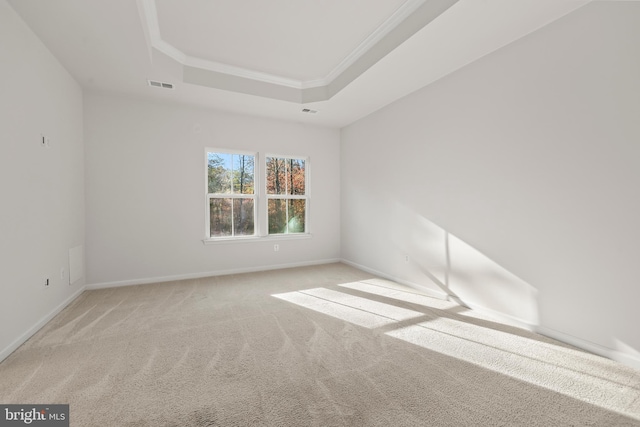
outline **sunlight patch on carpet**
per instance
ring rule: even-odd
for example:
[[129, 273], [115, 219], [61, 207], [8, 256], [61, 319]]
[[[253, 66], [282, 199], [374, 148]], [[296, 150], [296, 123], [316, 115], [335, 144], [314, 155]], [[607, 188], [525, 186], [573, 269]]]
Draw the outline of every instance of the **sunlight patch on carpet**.
[[[447, 318], [440, 318], [387, 332], [387, 335], [419, 346], [526, 382], [640, 420], [637, 412], [630, 410], [639, 392], [625, 380], [626, 368], [608, 360], [582, 352], [529, 339], [515, 335]], [[619, 375], [612, 375], [616, 370], [620, 370]]]
[[373, 279], [371, 280], [340, 284], [339, 286], [351, 289], [401, 301], [415, 304], [434, 309], [445, 310], [456, 308], [461, 306], [454, 302], [442, 300], [425, 295], [404, 290], [390, 287], [391, 282]]
[[324, 288], [316, 288], [299, 291], [272, 295], [272, 296], [357, 325], [371, 329], [384, 326], [405, 320], [416, 318], [424, 315], [423, 313], [363, 298]]

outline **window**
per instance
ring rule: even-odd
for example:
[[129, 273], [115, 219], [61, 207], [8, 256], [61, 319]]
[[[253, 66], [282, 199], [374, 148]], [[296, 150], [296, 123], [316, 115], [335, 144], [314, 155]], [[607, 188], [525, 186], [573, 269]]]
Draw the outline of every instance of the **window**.
[[278, 234], [306, 233], [308, 203], [307, 186], [306, 159], [283, 157], [266, 157], [266, 178], [265, 182], [266, 186], [268, 234]]
[[309, 209], [308, 158], [301, 157], [264, 155], [254, 152], [243, 152], [231, 150], [209, 148], [205, 150], [206, 170], [206, 232], [205, 243], [212, 243], [216, 241], [243, 240], [247, 241], [270, 236], [284, 238], [302, 238], [309, 237], [308, 225]]
[[255, 153], [233, 153], [221, 151], [207, 151], [207, 220], [207, 238], [226, 238], [248, 236], [254, 236], [256, 232], [255, 218], [256, 214], [255, 171]]

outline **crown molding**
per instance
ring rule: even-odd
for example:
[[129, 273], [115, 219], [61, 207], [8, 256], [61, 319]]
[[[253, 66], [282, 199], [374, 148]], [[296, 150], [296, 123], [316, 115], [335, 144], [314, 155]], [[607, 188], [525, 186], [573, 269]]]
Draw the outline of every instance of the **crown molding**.
[[166, 41], [162, 39], [155, 0], [137, 0], [138, 7], [141, 17], [144, 32], [151, 49], [154, 48], [170, 57], [185, 66], [200, 68], [219, 73], [297, 89], [317, 88], [329, 85], [367, 52], [372, 49], [387, 35], [428, 0], [408, 0], [378, 27], [323, 78], [305, 81], [294, 79], [279, 75], [272, 74], [188, 55]]
[[157, 17], [157, 10], [155, 0], [136, 0], [145, 35], [148, 35], [151, 48], [155, 47], [154, 42], [161, 39], [160, 34], [159, 23]]
[[172, 45], [168, 43], [161, 39], [154, 41], [153, 46], [154, 48], [170, 57], [180, 63], [184, 65], [189, 57], [180, 50], [176, 48]]
[[151, 62], [153, 61], [153, 50], [150, 33], [150, 26], [148, 22], [146, 22], [147, 18], [147, 14], [145, 10], [145, 7], [142, 0], [137, 0], [136, 3], [139, 16], [142, 24], [142, 28], [146, 44], [147, 50], [148, 55]]
[[188, 55], [162, 38], [158, 18], [156, 0], [136, 0], [149, 52], [156, 50], [163, 53], [183, 66], [183, 82], [192, 84], [304, 104], [328, 100], [395, 48], [454, 4], [460, 0], [407, 0], [324, 77], [312, 80], [300, 80]]
[[197, 68], [201, 68], [206, 70], [258, 81], [298, 89], [302, 89], [304, 84], [302, 81], [281, 76], [257, 71], [228, 64], [212, 61], [197, 57], [185, 56], [184, 61], [179, 61], [183, 65]]
[[302, 82], [303, 88], [309, 88], [329, 85], [344, 72], [353, 65], [366, 53], [373, 48], [385, 37], [406, 19], [420, 8], [427, 0], [408, 0], [377, 28], [348, 55], [324, 78], [316, 80]]

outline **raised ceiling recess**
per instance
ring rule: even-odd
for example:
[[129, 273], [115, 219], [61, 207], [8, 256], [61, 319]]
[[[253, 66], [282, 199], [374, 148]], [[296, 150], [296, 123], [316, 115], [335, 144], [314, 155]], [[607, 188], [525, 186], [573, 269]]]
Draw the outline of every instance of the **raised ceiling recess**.
[[189, 2], [177, 2], [173, 0], [138, 0], [143, 23], [151, 51], [155, 49], [167, 55], [182, 65], [184, 82], [209, 87], [299, 103], [327, 101], [390, 52], [458, 1], [454, 0], [389, 0], [374, 2], [367, 0], [325, 0], [321, 2], [293, 0], [247, 0], [240, 2], [233, 0], [193, 0]]

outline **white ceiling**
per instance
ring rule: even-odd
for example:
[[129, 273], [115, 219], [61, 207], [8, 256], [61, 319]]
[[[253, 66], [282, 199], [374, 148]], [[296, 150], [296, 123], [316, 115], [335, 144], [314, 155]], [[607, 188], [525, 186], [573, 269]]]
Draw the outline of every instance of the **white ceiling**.
[[[137, 0], [8, 0], [11, 5], [83, 87], [91, 91], [106, 91], [158, 100], [165, 100], [240, 113], [336, 127], [343, 127], [586, 4], [588, 0], [409, 0]], [[331, 86], [337, 89], [317, 102], [304, 103], [298, 94], [305, 90], [322, 90]], [[149, 87], [146, 79], [165, 81], [175, 84], [174, 91]], [[301, 113], [302, 108], [317, 109], [317, 114]], [[421, 12], [428, 7], [438, 11], [428, 16]]]
[[225, 1], [193, 0], [189, 1], [155, 0], [161, 38], [188, 55], [244, 68], [304, 81], [320, 79], [327, 75], [365, 39], [402, 5], [407, 0], [387, 0], [381, 1], [359, 0], [333, 0], [311, 1], [289, 0], [229, 0]]

